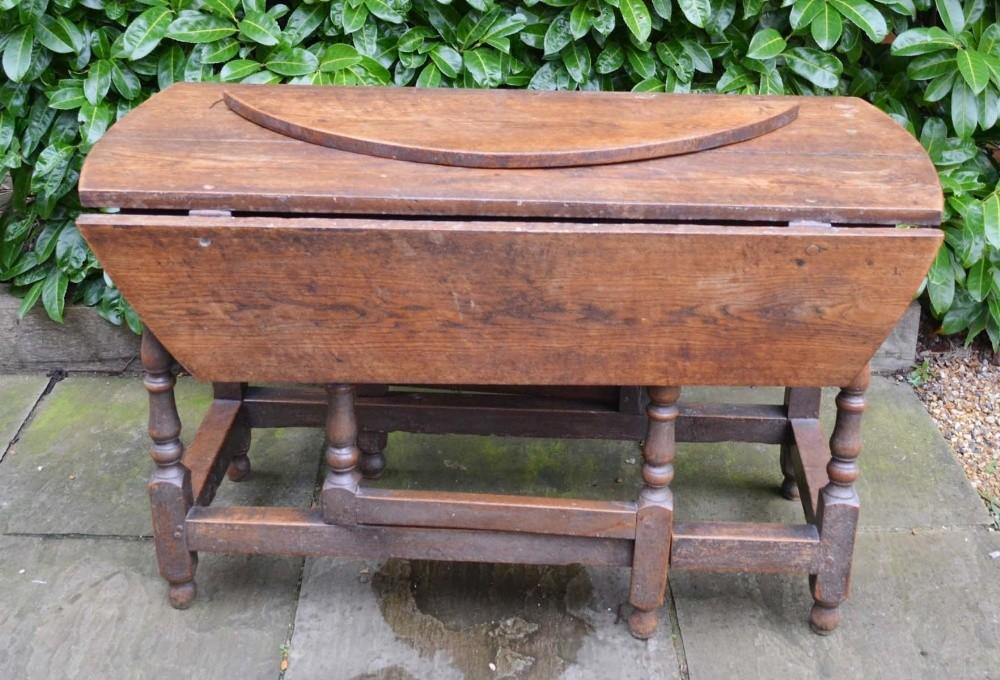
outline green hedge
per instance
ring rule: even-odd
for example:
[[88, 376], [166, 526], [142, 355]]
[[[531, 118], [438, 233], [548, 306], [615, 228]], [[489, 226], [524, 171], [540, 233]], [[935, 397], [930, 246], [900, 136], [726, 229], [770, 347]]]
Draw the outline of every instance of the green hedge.
[[566, 89], [600, 89], [778, 94], [847, 94], [868, 98], [921, 139], [940, 171], [947, 197], [946, 242], [927, 279], [927, 294], [946, 334], [966, 330], [970, 339], [985, 330], [995, 349], [1000, 343], [1000, 207], [995, 160], [989, 155], [1000, 110], [1000, 27], [996, 0], [783, 0], [525, 0], [343, 0], [276, 4], [258, 0], [0, 0], [0, 48], [6, 81], [0, 88], [0, 171], [13, 177], [13, 198], [0, 223], [0, 276], [23, 301], [22, 314], [40, 301], [51, 317], [61, 321], [65, 300], [96, 306], [105, 319], [139, 328], [138, 319], [105, 276], [72, 223], [79, 208], [75, 188], [83, 156], [112, 123], [153, 92], [179, 80]]

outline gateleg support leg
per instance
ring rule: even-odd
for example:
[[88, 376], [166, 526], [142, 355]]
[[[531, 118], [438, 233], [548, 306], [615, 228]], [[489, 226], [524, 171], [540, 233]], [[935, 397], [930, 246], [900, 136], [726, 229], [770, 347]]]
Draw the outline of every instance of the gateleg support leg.
[[385, 451], [389, 433], [363, 430], [358, 433], [358, 444], [361, 454], [359, 468], [364, 479], [378, 479], [384, 472], [386, 465]]
[[[233, 482], [242, 482], [249, 478], [252, 470], [251, 462], [248, 454], [251, 443], [251, 429], [246, 423], [245, 419], [241, 419], [238, 426], [240, 431], [234, 433], [233, 441], [234, 451], [226, 472], [227, 478]], [[213, 383], [214, 398], [228, 400], [243, 401], [247, 387], [247, 383]]]
[[857, 459], [862, 449], [861, 420], [865, 405], [865, 394], [869, 381], [869, 370], [867, 365], [850, 384], [842, 388], [836, 399], [837, 411], [836, 421], [830, 441], [831, 458], [827, 466], [828, 483], [820, 493], [816, 515], [821, 540], [819, 570], [810, 577], [810, 586], [814, 602], [810, 616], [810, 623], [814, 632], [821, 635], [829, 634], [837, 627], [841, 618], [840, 604], [849, 596], [851, 566], [860, 506], [859, 499], [854, 484], [859, 475]]
[[643, 446], [643, 460], [642, 475], [644, 482], [638, 501], [629, 603], [635, 608], [628, 621], [630, 632], [635, 638], [646, 639], [654, 635], [658, 622], [659, 610], [665, 601], [672, 536], [673, 500], [669, 486], [674, 474], [673, 462], [676, 450], [675, 424], [679, 412], [677, 404], [681, 389], [675, 387], [652, 387], [648, 389], [650, 402], [647, 408], [648, 430]]
[[148, 485], [152, 509], [152, 520], [156, 553], [160, 572], [169, 585], [169, 599], [172, 606], [181, 610], [190, 607], [196, 592], [194, 577], [197, 564], [197, 554], [188, 550], [185, 539], [185, 525], [187, 514], [193, 503], [190, 473], [180, 462], [185, 449], [180, 439], [181, 425], [175, 402], [174, 389], [176, 379], [173, 370], [173, 358], [147, 328], [142, 335], [141, 358], [145, 370], [144, 384], [149, 396], [149, 434], [152, 440], [151, 456], [156, 466]]
[[331, 384], [326, 387], [327, 395], [326, 436], [325, 461], [329, 469], [322, 488], [322, 505], [324, 521], [330, 524], [352, 525], [357, 523], [356, 499], [362, 474], [359, 470], [360, 450], [357, 443], [358, 435], [358, 426], [355, 409], [355, 388], [348, 384]]
[[[784, 403], [787, 419], [818, 419], [821, 397], [821, 392], [820, 388], [805, 387], [785, 388]], [[782, 444], [780, 448], [780, 466], [783, 477], [781, 488], [781, 495], [788, 500], [795, 500], [799, 498], [799, 491], [793, 461], [794, 438], [789, 434], [789, 440]]]

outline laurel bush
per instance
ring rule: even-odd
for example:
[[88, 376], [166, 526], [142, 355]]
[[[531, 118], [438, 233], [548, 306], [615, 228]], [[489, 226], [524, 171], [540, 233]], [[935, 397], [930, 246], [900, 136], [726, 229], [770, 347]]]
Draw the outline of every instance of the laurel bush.
[[1000, 109], [1000, 27], [997, 0], [629, 0], [318, 0], [285, 4], [255, 0], [0, 0], [0, 49], [5, 80], [0, 87], [0, 178], [9, 174], [13, 192], [0, 222], [0, 277], [22, 301], [21, 315], [40, 302], [51, 318], [61, 321], [66, 301], [94, 306], [109, 321], [139, 329], [140, 321], [103, 272], [73, 224], [80, 208], [75, 189], [84, 155], [115, 121], [152, 93], [178, 81], [205, 81], [444, 87], [618, 90], [858, 96], [875, 103], [920, 140], [938, 168], [946, 196], [945, 243], [926, 278], [926, 294], [944, 333], [965, 332], [970, 340], [985, 330], [994, 348], [1000, 347], [1000, 196], [994, 146]]

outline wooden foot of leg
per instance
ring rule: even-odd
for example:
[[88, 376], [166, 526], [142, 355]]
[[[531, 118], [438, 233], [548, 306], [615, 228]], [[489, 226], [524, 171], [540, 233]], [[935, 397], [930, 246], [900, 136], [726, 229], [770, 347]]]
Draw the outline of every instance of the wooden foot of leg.
[[659, 615], [657, 610], [645, 610], [635, 609], [628, 619], [629, 631], [633, 637], [644, 640], [653, 636], [657, 628]]
[[637, 638], [648, 638], [655, 632], [657, 620], [657, 612], [664, 602], [666, 590], [672, 535], [672, 493], [669, 486], [674, 474], [673, 463], [676, 448], [675, 425], [679, 411], [676, 404], [681, 390], [675, 387], [649, 387], [650, 402], [647, 409], [648, 429], [643, 448], [644, 463], [642, 469], [644, 485], [639, 495], [629, 601], [635, 610], [629, 619], [630, 632]]
[[783, 444], [781, 447], [780, 462], [783, 478], [781, 486], [781, 493], [783, 497], [789, 500], [795, 500], [799, 499], [799, 491], [793, 466], [791, 460], [791, 444]]
[[196, 593], [196, 585], [193, 580], [182, 583], [171, 583], [169, 589], [169, 600], [172, 607], [176, 609], [183, 610], [189, 608], [195, 599]]
[[[246, 480], [251, 475], [251, 463], [247, 454], [251, 444], [251, 430], [242, 417], [234, 426], [234, 430], [229, 440], [230, 452], [230, 462], [225, 474], [230, 481], [239, 482]], [[248, 387], [246, 383], [213, 383], [213, 390], [215, 398], [219, 400], [236, 401], [243, 401]]]
[[813, 632], [819, 635], [828, 635], [832, 633], [840, 623], [841, 617], [839, 605], [829, 606], [817, 602], [813, 606], [810, 613], [810, 626]]
[[250, 476], [252, 469], [251, 462], [248, 455], [248, 451], [250, 443], [250, 437], [246, 436], [245, 444], [241, 444], [240, 450], [231, 460], [227, 472], [227, 478], [233, 482], [240, 482], [245, 480]]
[[363, 477], [367, 479], [376, 479], [382, 476], [386, 466], [384, 451], [387, 443], [387, 433], [381, 432], [361, 431], [358, 435], [358, 446], [361, 452], [359, 467]]

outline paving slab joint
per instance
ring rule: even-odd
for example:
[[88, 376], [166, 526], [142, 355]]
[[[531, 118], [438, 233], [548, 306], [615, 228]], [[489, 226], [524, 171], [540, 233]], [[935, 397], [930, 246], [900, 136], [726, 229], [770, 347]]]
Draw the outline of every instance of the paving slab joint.
[[51, 393], [57, 383], [61, 381], [66, 377], [66, 372], [59, 370], [50, 372], [47, 376], [49, 379], [45, 387], [35, 400], [24, 419], [22, 421], [8, 444], [0, 453], [0, 464], [4, 461], [9, 451], [12, 450], [32, 421], [40, 405], [47, 395]]
[[678, 676], [679, 680], [690, 680], [690, 674], [684, 645], [682, 632], [677, 613], [675, 600], [672, 587], [668, 581], [666, 606], [670, 629], [670, 634], [678, 664]]

